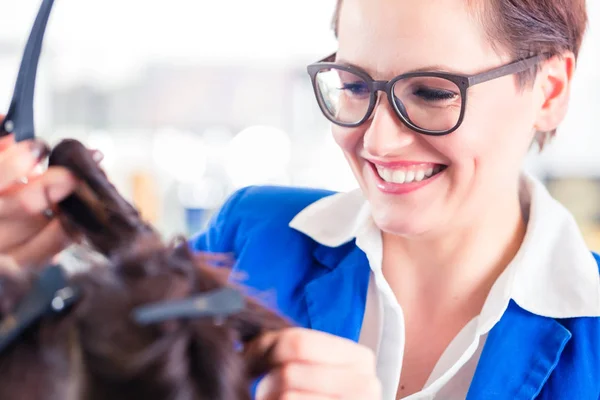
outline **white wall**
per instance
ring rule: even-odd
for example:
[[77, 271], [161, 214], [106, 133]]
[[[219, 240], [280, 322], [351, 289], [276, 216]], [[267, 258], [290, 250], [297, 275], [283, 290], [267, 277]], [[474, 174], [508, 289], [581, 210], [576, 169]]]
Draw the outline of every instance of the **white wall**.
[[[216, 61], [226, 59], [243, 60], [247, 63], [259, 63], [268, 60], [303, 65], [334, 49], [335, 42], [329, 28], [335, 0], [56, 0], [46, 42], [47, 58], [52, 57], [52, 68], [61, 72], [53, 75], [52, 85], [69, 85], [79, 81], [95, 82], [102, 87], [107, 87], [135, 77], [140, 67], [151, 59], [166, 59], [170, 62]], [[590, 27], [582, 52], [572, 94], [572, 106], [556, 141], [542, 155], [531, 158], [533, 167], [558, 175], [600, 175], [600, 0], [588, 0]], [[4, 17], [0, 27], [0, 46], [9, 43], [20, 46], [24, 43], [41, 0], [0, 0], [0, 11]], [[14, 52], [13, 56], [0, 60], [0, 102], [7, 104], [14, 80], [20, 55]], [[40, 106], [35, 112], [43, 113]]]
[[[336, 47], [329, 28], [335, 0], [220, 0], [216, 1], [200, 0], [56, 0], [47, 35], [47, 46], [56, 53], [62, 70], [73, 79], [88, 72], [98, 79], [99, 71], [107, 81], [135, 72], [135, 68], [145, 61], [155, 58], [177, 60], [184, 62], [241, 59], [247, 62], [270, 60], [282, 61], [306, 57], [312, 61], [315, 54], [323, 54]], [[0, 9], [5, 17], [0, 25], [0, 40], [13, 38], [24, 42], [41, 0], [0, 0]]]

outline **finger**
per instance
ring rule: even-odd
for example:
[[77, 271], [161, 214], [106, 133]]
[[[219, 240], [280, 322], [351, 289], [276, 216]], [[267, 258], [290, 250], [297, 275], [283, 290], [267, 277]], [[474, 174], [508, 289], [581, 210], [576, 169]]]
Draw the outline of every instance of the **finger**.
[[13, 219], [31, 215], [41, 214], [44, 210], [54, 208], [54, 205], [59, 202], [72, 193], [76, 186], [77, 181], [69, 171], [60, 167], [51, 167], [42, 175], [34, 177], [27, 185], [21, 185], [17, 184], [8, 189], [0, 198], [0, 218], [8, 218]]
[[20, 247], [14, 250], [10, 254], [19, 265], [30, 267], [39, 267], [47, 265], [52, 259], [56, 255], [66, 248], [71, 242], [69, 237], [64, 231], [58, 219], [54, 219], [37, 235]]
[[20, 269], [17, 263], [13, 257], [4, 254], [0, 254], [0, 274], [5, 275], [15, 275], [19, 273]]
[[29, 175], [32, 170], [42, 159], [48, 155], [49, 149], [45, 143], [37, 140], [32, 140], [23, 142], [17, 143], [0, 153], [0, 192], [13, 184], [21, 178]]
[[255, 396], [256, 400], [280, 400], [284, 399], [299, 400], [327, 400], [340, 399], [340, 397], [316, 393], [310, 391], [292, 390], [283, 391], [283, 389], [277, 385], [276, 380], [277, 378], [273, 375], [268, 375], [259, 382], [257, 387]]
[[14, 249], [23, 245], [42, 230], [44, 229], [49, 222], [47, 218], [40, 214], [39, 216], [30, 217], [18, 219], [5, 219], [0, 222], [0, 253], [5, 254], [9, 254], [11, 249]]
[[317, 394], [333, 398], [354, 399], [376, 399], [378, 394], [378, 381], [374, 373], [360, 373], [347, 368], [297, 363], [290, 363], [276, 369], [267, 375], [259, 384], [257, 391], [264, 394], [298, 392]]
[[269, 394], [265, 396], [258, 396], [257, 394], [256, 400], [338, 400], [341, 398], [317, 394], [295, 391], [289, 391], [291, 392]]
[[269, 332], [256, 339], [249, 347], [248, 352], [256, 352], [263, 354], [270, 350], [271, 363], [276, 365], [292, 362], [299, 362], [337, 366], [351, 366], [358, 371], [369, 373], [375, 370], [375, 357], [371, 350], [350, 340], [318, 331], [300, 328], [290, 328], [275, 332]]
[[[27, 177], [30, 181], [30, 179], [43, 174], [47, 169], [47, 166], [42, 163], [38, 163], [30, 172]], [[103, 153], [98, 150], [89, 150], [90, 154], [92, 158], [96, 164], [100, 164], [103, 161], [104, 157]]]
[[5, 150], [16, 143], [14, 138], [14, 134], [10, 134], [5, 136], [0, 137], [0, 152]]

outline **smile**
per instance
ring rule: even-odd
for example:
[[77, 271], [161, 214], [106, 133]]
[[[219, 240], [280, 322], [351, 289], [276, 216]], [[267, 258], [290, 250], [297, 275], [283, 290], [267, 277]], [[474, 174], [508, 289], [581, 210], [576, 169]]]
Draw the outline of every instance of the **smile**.
[[431, 163], [393, 163], [384, 166], [380, 164], [374, 164], [369, 162], [372, 168], [377, 187], [384, 193], [393, 194], [406, 194], [417, 190], [429, 184], [434, 181], [447, 169], [447, 165]]
[[380, 178], [384, 181], [389, 183], [404, 184], [415, 182], [420, 182], [431, 178], [439, 173], [447, 167], [443, 165], [437, 164], [435, 165], [419, 165], [412, 167], [408, 167], [395, 169], [387, 168], [380, 166], [376, 166], [376, 170]]

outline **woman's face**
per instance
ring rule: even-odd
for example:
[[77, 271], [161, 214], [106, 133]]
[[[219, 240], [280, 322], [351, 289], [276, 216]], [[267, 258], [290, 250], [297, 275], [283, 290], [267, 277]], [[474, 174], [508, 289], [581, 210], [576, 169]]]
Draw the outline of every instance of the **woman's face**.
[[[483, 210], [493, 213], [515, 197], [520, 166], [532, 142], [537, 119], [545, 98], [537, 80], [533, 87], [520, 88], [513, 74], [469, 88], [465, 118], [459, 129], [448, 135], [438, 137], [422, 135], [411, 130], [398, 119], [386, 97], [380, 92], [381, 97], [370, 119], [357, 128], [333, 127], [334, 138], [343, 151], [363, 191], [371, 204], [375, 222], [383, 231], [404, 236], [413, 236], [437, 232], [441, 233], [480, 217]], [[430, 0], [344, 0], [339, 18], [337, 62], [357, 66], [365, 70], [376, 80], [389, 80], [398, 75], [416, 70], [442, 71], [467, 75], [476, 74], [513, 61], [507, 56], [499, 55], [486, 40], [484, 31], [465, 0], [434, 1]], [[398, 183], [411, 179], [412, 183]]]

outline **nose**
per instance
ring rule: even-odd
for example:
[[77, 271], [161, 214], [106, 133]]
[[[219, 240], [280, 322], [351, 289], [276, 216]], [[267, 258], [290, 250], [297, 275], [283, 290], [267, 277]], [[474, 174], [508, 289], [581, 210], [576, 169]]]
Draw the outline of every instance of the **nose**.
[[387, 100], [385, 96], [380, 96], [373, 112], [371, 120], [369, 125], [365, 132], [363, 140], [364, 149], [372, 156], [377, 157], [389, 157], [394, 155], [404, 148], [409, 146], [415, 141], [418, 134], [410, 129], [400, 121], [394, 110]]

